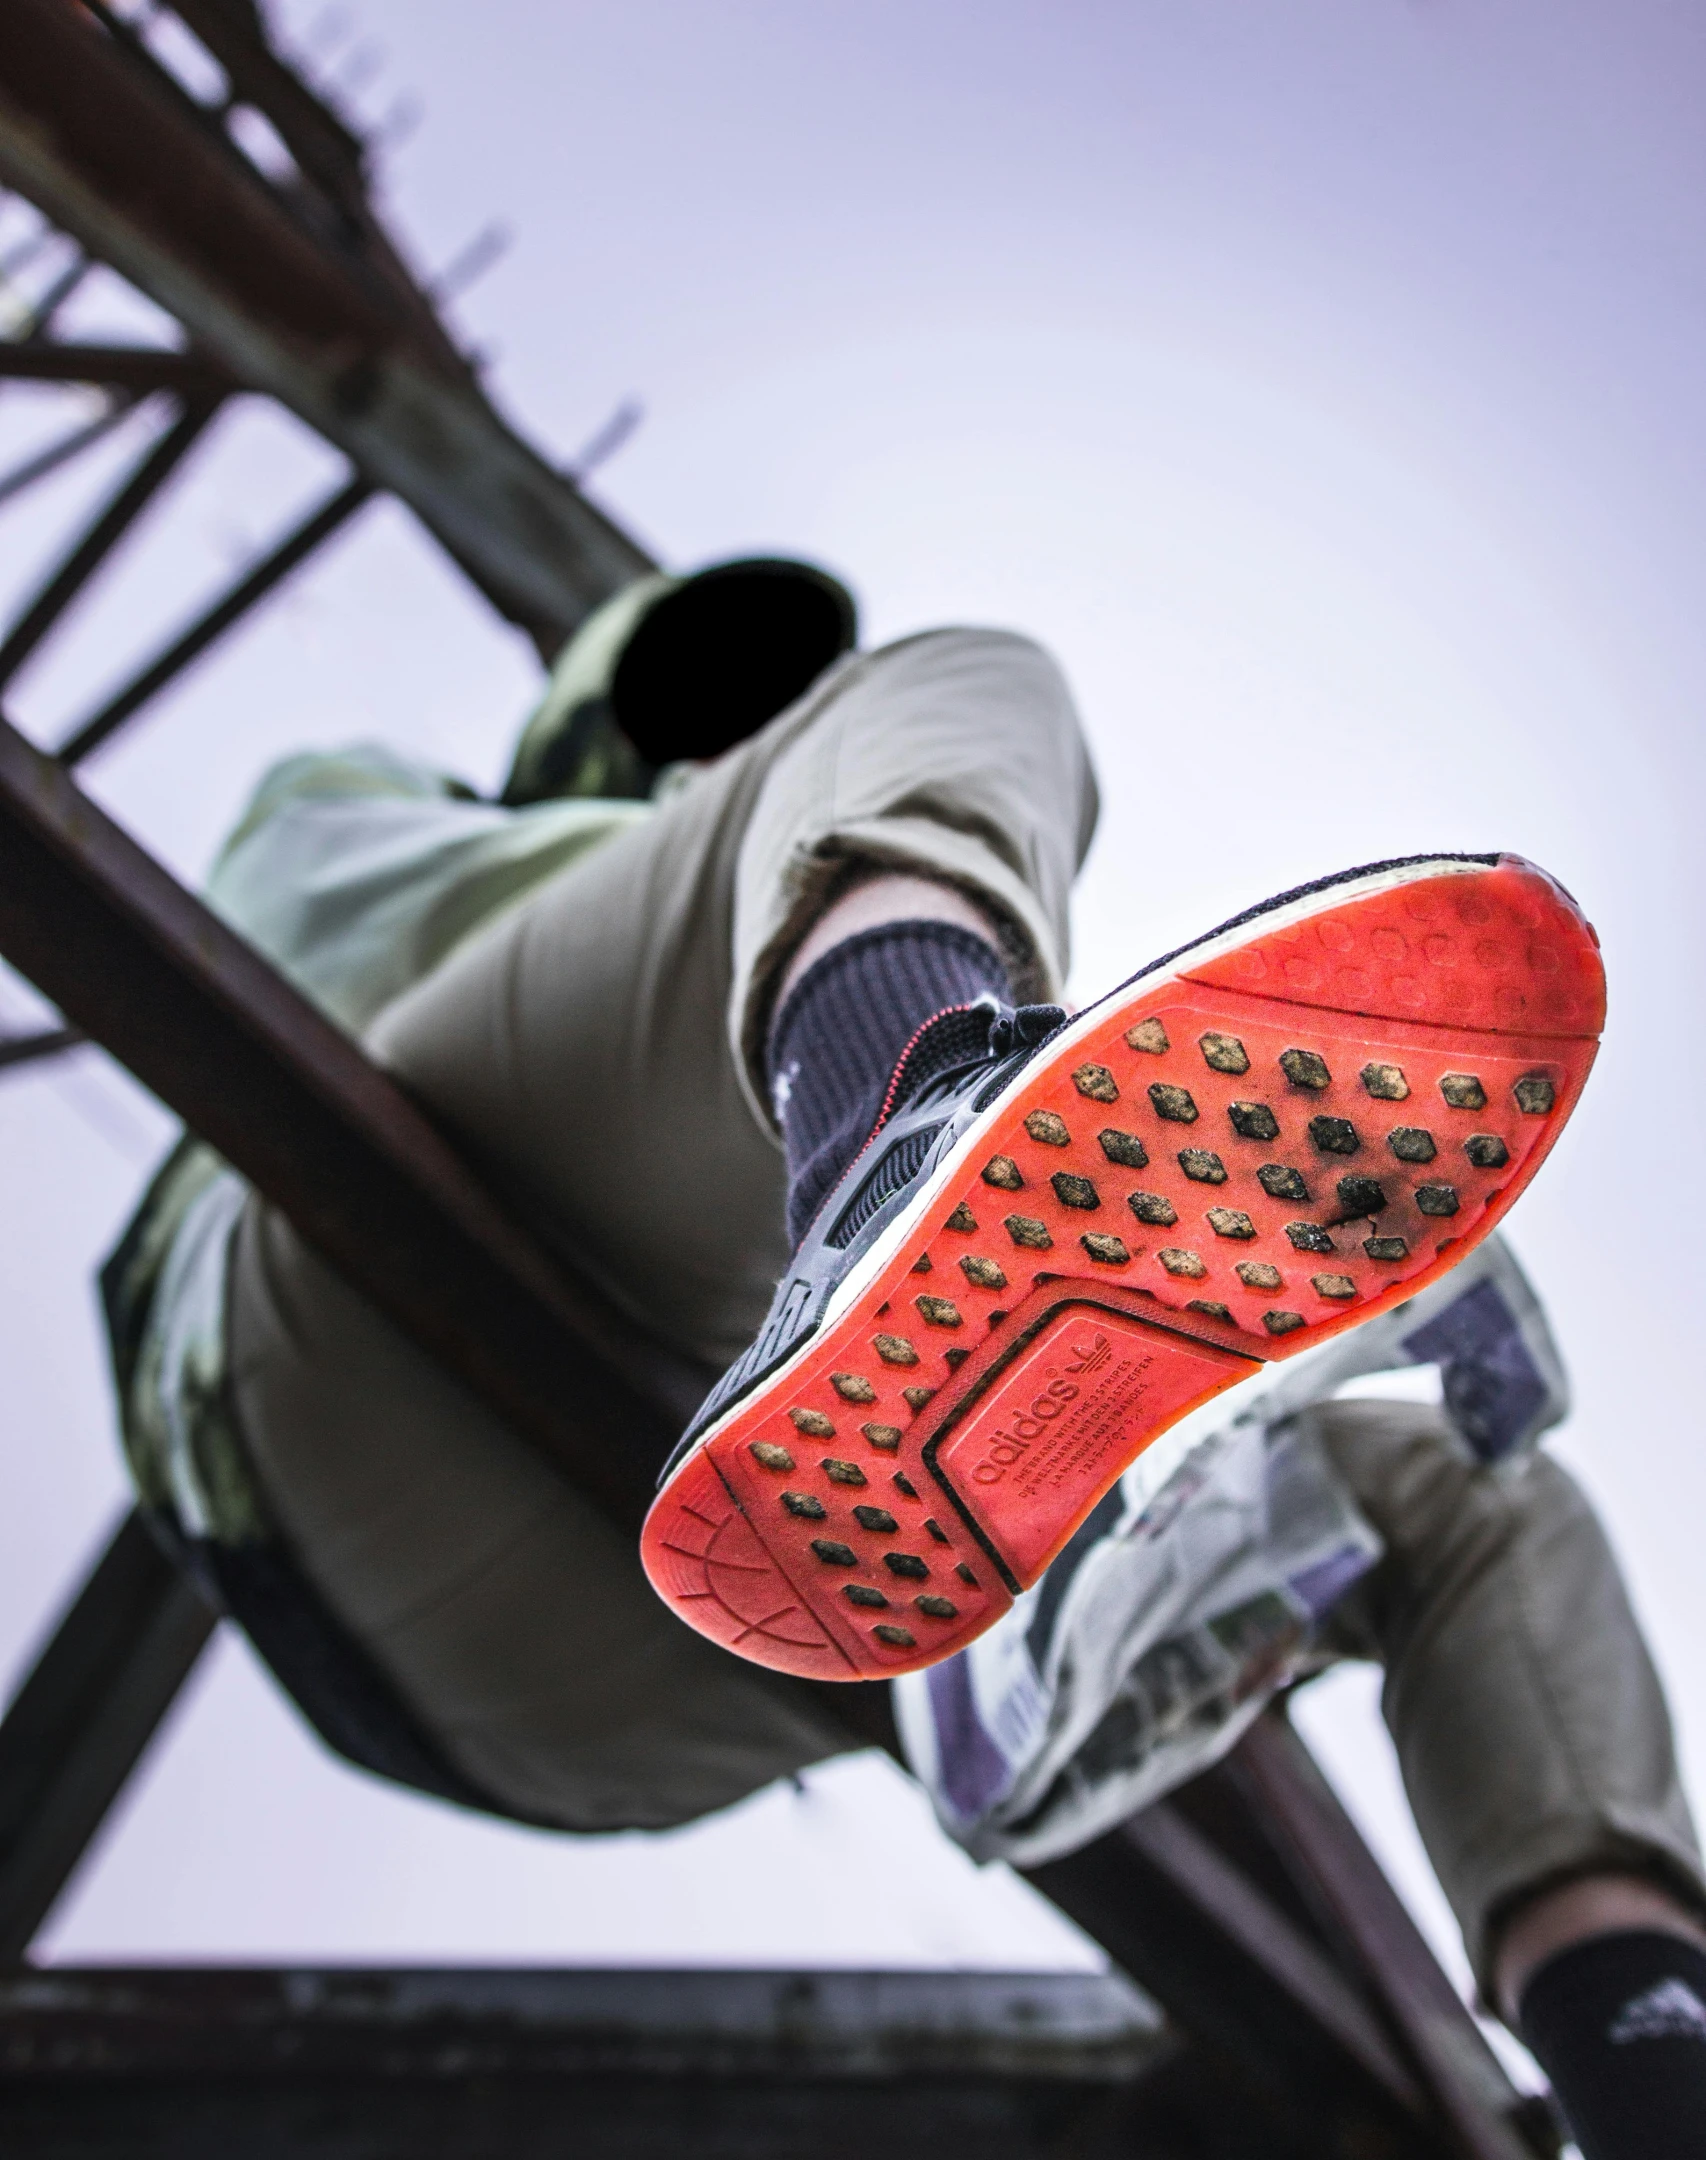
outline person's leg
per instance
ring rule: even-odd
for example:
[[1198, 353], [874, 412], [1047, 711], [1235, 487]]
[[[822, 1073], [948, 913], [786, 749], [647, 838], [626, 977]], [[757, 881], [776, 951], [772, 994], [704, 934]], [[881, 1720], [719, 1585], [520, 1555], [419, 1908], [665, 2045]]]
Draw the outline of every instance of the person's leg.
[[[1668, 2154], [1645, 2110], [1675, 2104], [1650, 2061], [1590, 2030], [1602, 1974], [1616, 1999], [1642, 1992], [1626, 1974], [1651, 1969], [1650, 1986], [1677, 1977], [1706, 1992], [1706, 1889], [1663, 1696], [1602, 1527], [1573, 1478], [1547, 1454], [1496, 1469], [1473, 1463], [1437, 1414], [1398, 1404], [1342, 1402], [1311, 1413], [1335, 1463], [1387, 1546], [1386, 1556], [1336, 1613], [1331, 1638], [1347, 1654], [1378, 1657], [1387, 1669], [1383, 1703], [1418, 1826], [1459, 1922], [1485, 1999], [1539, 2052], [1592, 2152]], [[1691, 2106], [1706, 2107], [1706, 2002], [1680, 2075]], [[1587, 2012], [1548, 2010], [1548, 1974], [1571, 1980]], [[1631, 1967], [1630, 1943], [1646, 1946]]]
[[1530, 1983], [1548, 1961], [1584, 1943], [1603, 1937], [1634, 1932], [1667, 1934], [1706, 1950], [1706, 1926], [1698, 1909], [1684, 1904], [1653, 1881], [1620, 1872], [1599, 1872], [1538, 1891], [1513, 1909], [1500, 1930], [1494, 1966], [1496, 2008], [1513, 2029], [1520, 2029], [1522, 2003]]
[[799, 705], [700, 775], [651, 820], [617, 838], [467, 945], [383, 1015], [369, 1035], [374, 1052], [420, 1094], [549, 1237], [566, 1245], [632, 1313], [677, 1347], [720, 1365], [735, 1355], [758, 1324], [786, 1259], [786, 1164], [770, 1091], [768, 1040], [784, 975], [825, 911], [880, 871], [910, 873], [906, 913], [923, 915], [919, 894], [940, 892], [947, 921], [994, 931], [1015, 998], [1055, 996], [1066, 970], [1070, 886], [1096, 817], [1094, 780], [1068, 691], [1054, 663], [1033, 643], [1001, 632], [946, 631], [909, 640], [836, 669]]
[[549, 1464], [336, 1276], [273, 1209], [250, 1203], [233, 1256], [229, 1311], [230, 1373], [236, 1421], [274, 1524], [305, 1577], [461, 1777], [506, 1811], [578, 1831], [669, 1826], [716, 1808], [831, 1751], [829, 1728], [676, 1624], [646, 1586], [631, 1544]]
[[1706, 1936], [1676, 1902], [1633, 1880], [1597, 1876], [1560, 1892], [1542, 1900], [1550, 1909], [1541, 1930], [1557, 1945], [1522, 1980], [1512, 2023], [1548, 2073], [1586, 2160], [1694, 2160], [1706, 2147]]
[[[786, 1163], [765, 1097], [764, 1051], [778, 994], [860, 935], [917, 925], [919, 1015], [888, 1014], [902, 1038], [939, 1003], [986, 982], [1046, 995], [1065, 971], [1065, 898], [1094, 813], [1088, 764], [1059, 671], [1032, 645], [994, 632], [925, 637], [854, 662], [668, 805], [499, 921], [380, 1018], [372, 1045], [459, 1135], [536, 1224], [657, 1332], [710, 1362], [729, 1357], [758, 1321], [786, 1255]], [[238, 1245], [231, 1308], [237, 1413], [279, 1524], [314, 1584], [468, 1776], [507, 1804], [579, 1827], [678, 1820], [729, 1800], [834, 1744], [797, 1705], [678, 1625], [647, 1588], [633, 1552], [558, 1477], [321, 1266], [272, 1210], [254, 1208]], [[893, 1057], [856, 1008], [845, 1034], [869, 1064]], [[850, 932], [789, 964], [823, 918]]]
[[999, 950], [1002, 932], [986, 909], [954, 886], [912, 873], [874, 870], [823, 909], [805, 933], [782, 972], [774, 1001], [779, 1011], [812, 965], [852, 938], [904, 922], [924, 920], [956, 926]]

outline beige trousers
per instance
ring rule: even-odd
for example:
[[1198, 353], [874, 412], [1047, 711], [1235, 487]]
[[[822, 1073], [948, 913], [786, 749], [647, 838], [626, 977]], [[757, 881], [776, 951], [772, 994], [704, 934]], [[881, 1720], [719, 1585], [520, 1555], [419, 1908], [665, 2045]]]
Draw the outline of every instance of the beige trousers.
[[1667, 1706], [1603, 1527], [1574, 1478], [1544, 1451], [1505, 1466], [1483, 1467], [1468, 1458], [1437, 1412], [1392, 1402], [1343, 1401], [1311, 1412], [1330, 1456], [1388, 1549], [1381, 1561], [1335, 1608], [1322, 1648], [1331, 1655], [1377, 1661], [1385, 1668], [1382, 1706], [1420, 1834], [1463, 1932], [1470, 1960], [1488, 2001], [1498, 1921], [1536, 1887], [1605, 1868], [1655, 1876], [1697, 1907], [1706, 1907], [1700, 1852], [1679, 1778]]
[[[946, 630], [843, 663], [769, 728], [494, 923], [379, 1016], [370, 1047], [447, 1121], [510, 1199], [659, 1334], [714, 1363], [733, 1358], [757, 1327], [784, 1259], [782, 1157], [763, 1102], [762, 1036], [779, 968], [827, 896], [870, 863], [918, 870], [966, 888], [1001, 923], [1019, 996], [1055, 997], [1066, 972], [1068, 892], [1096, 821], [1095, 785], [1065, 683], [1035, 645], [1002, 633]], [[756, 1673], [690, 1634], [649, 1593], [632, 1550], [553, 1471], [347, 1290], [267, 1207], [245, 1218], [233, 1267], [231, 1352], [238, 1417], [279, 1524], [315, 1586], [470, 1780], [521, 1812], [581, 1829], [674, 1824], [830, 1752], [835, 1737]], [[1388, 1708], [1423, 1833], [1472, 1944], [1492, 1911], [1529, 1883], [1613, 1856], [1693, 1884], [1697, 1865], [1661, 1697], [1601, 1532], [1567, 1478], [1549, 1461], [1512, 1480], [1469, 1469], [1429, 1418], [1385, 1405], [1325, 1412], [1332, 1447], [1390, 1550], [1343, 1616], [1334, 1649], [1386, 1662]]]
[[[1023, 994], [1054, 996], [1065, 973], [1069, 889], [1095, 823], [1095, 786], [1064, 681], [1036, 646], [1004, 634], [948, 631], [844, 662], [768, 729], [489, 926], [379, 1017], [369, 1044], [449, 1124], [513, 1202], [654, 1331], [717, 1368], [756, 1332], [785, 1259], [783, 1157], [763, 1106], [762, 1033], [777, 970], [826, 895], [868, 862], [925, 870], [974, 892], [1002, 924]], [[681, 1627], [648, 1589], [634, 1552], [563, 1480], [324, 1268], [273, 1210], [253, 1205], [240, 1230], [232, 1273], [230, 1352], [236, 1414], [276, 1520], [309, 1578], [469, 1780], [521, 1812], [583, 1830], [672, 1824], [728, 1803], [842, 1744], [761, 1675]]]

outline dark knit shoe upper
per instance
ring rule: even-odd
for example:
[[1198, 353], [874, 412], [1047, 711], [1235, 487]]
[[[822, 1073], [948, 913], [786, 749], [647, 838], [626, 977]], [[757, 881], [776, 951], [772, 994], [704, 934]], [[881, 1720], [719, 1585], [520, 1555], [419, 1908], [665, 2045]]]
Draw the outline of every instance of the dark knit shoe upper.
[[767, 1076], [788, 1159], [788, 1238], [797, 1247], [823, 1199], [872, 1134], [896, 1068], [919, 1030], [947, 1008], [980, 1008], [984, 1050], [989, 1022], [1010, 994], [1004, 964], [989, 941], [960, 926], [933, 920], [889, 922], [837, 944], [805, 972], [775, 1016], [766, 1047]]
[[[825, 1187], [758, 1335], [703, 1404], [664, 1471], [665, 1481], [702, 1432], [815, 1332], [841, 1281], [861, 1262], [970, 1126], [1067, 1019], [1058, 1006], [1010, 1008], [979, 1000], [938, 1011], [916, 1029], [873, 1097], [864, 1099], [871, 1116], [838, 1176]], [[822, 1162], [823, 1143], [807, 1159]], [[845, 1135], [853, 1129], [845, 1118], [837, 1129]]]

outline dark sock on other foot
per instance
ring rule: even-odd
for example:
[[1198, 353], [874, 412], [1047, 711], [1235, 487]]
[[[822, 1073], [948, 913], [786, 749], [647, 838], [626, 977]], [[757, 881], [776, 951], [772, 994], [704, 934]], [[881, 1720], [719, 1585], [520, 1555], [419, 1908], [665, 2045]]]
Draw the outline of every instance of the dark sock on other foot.
[[1663, 1931], [1639, 1930], [1601, 1936], [1564, 1950], [1541, 1965], [1524, 1990], [1519, 2011], [1521, 2036], [1548, 2075], [1586, 2160], [1701, 2160], [1706, 2154], [1706, 1950]]
[[872, 1134], [895, 1066], [919, 1029], [940, 1011], [986, 1000], [999, 1007], [1011, 997], [1007, 973], [995, 946], [968, 929], [944, 922], [920, 920], [889, 923], [847, 938], [808, 968], [775, 1014], [767, 1042], [766, 1071], [787, 1154], [789, 1242], [797, 1247], [824, 1199]]

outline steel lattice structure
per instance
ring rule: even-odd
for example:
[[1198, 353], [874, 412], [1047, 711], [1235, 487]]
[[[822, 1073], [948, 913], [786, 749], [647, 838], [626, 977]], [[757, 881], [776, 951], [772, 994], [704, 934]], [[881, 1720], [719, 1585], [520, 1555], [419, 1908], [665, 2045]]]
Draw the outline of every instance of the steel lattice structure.
[[[868, 2154], [877, 2141], [979, 2135], [1014, 2153], [1508, 2160], [1559, 2149], [1545, 2106], [1521, 2102], [1296, 1734], [1271, 1711], [1220, 1768], [1032, 1879], [1138, 1984], [1057, 1976], [38, 1971], [27, 1949], [219, 1620], [133, 1516], [122, 1525], [0, 1723], [0, 2130], [14, 2154], [675, 2154]], [[89, 801], [73, 770], [239, 622], [376, 492], [404, 502], [492, 604], [550, 656], [588, 611], [651, 561], [503, 420], [372, 210], [363, 141], [275, 50], [254, 0], [10, 0], [0, 15], [0, 181], [36, 207], [48, 276], [0, 355], [0, 380], [97, 386], [104, 408], [0, 482], [0, 505], [103, 438], [145, 396], [171, 400], [171, 419], [0, 637], [0, 690], [35, 653], [167, 487], [219, 409], [240, 395], [276, 399], [344, 455], [349, 473], [319, 506], [47, 754], [0, 719], [0, 952], [59, 1008], [64, 1024], [0, 1046], [0, 1065], [94, 1041], [275, 1201], [340, 1271], [631, 1532], [649, 1496], [615, 1472], [597, 1437], [617, 1420], [664, 1445], [707, 1377], [650, 1341], [511, 1222], [411, 1099]], [[176, 346], [77, 345], [55, 334], [63, 303], [92, 263], [115, 271], [180, 326]], [[883, 1688], [820, 1689], [856, 1745], [896, 1746]], [[197, 96], [158, 56], [160, 19], [195, 41], [225, 93]]]

